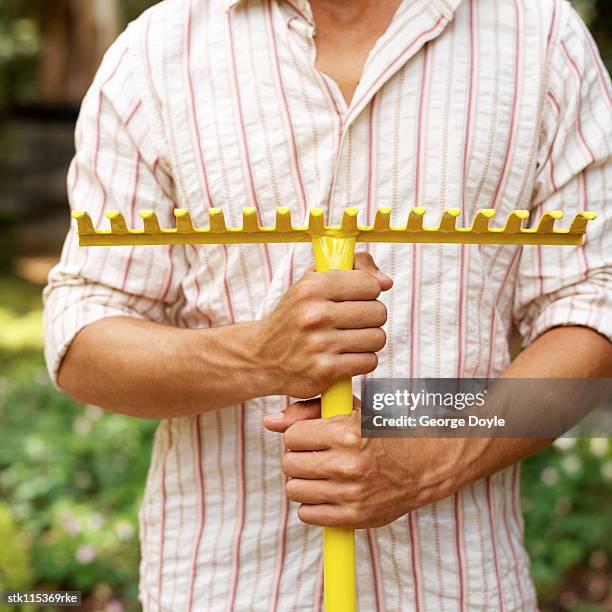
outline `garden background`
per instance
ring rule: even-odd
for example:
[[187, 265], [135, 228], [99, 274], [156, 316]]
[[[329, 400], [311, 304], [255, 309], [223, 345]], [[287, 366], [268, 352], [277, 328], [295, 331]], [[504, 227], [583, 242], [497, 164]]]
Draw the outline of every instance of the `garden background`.
[[[56, 261], [68, 223], [64, 176], [73, 151], [72, 132], [80, 101], [105, 50], [130, 19], [155, 2], [145, 0], [0, 0], [0, 589], [81, 590], [85, 598], [84, 610], [137, 610], [138, 543], [136, 517], [148, 463], [154, 423], [106, 413], [97, 408], [81, 406], [51, 388], [42, 356], [41, 293], [49, 267]], [[608, 439], [576, 440], [565, 439], [524, 464], [522, 482], [527, 542], [542, 609], [548, 611], [572, 610], [579, 612], [612, 611], [612, 446]], [[608, 0], [577, 0], [573, 1], [594, 34], [609, 69], [612, 65], [612, 2]]]

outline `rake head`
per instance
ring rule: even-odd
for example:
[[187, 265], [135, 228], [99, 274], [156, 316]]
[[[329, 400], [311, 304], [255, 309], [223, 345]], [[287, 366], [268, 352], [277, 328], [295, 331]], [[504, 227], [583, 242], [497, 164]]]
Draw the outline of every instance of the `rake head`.
[[456, 222], [461, 209], [444, 209], [437, 227], [424, 227], [423, 222], [426, 208], [411, 208], [405, 226], [391, 226], [391, 208], [378, 208], [373, 226], [360, 226], [357, 222], [358, 208], [345, 208], [340, 226], [327, 226], [324, 222], [324, 210], [320, 208], [311, 209], [307, 226], [293, 226], [290, 208], [280, 207], [276, 209], [275, 226], [261, 227], [256, 208], [244, 208], [242, 227], [227, 227], [222, 210], [218, 208], [209, 209], [209, 226], [205, 228], [194, 228], [190, 213], [185, 209], [175, 209], [176, 228], [161, 228], [156, 215], [151, 211], [140, 211], [144, 229], [128, 229], [124, 216], [118, 210], [105, 213], [110, 221], [110, 230], [96, 230], [88, 213], [82, 211], [72, 212], [77, 222], [80, 246], [192, 244], [288, 243], [297, 242], [310, 242], [320, 237], [352, 238], [359, 242], [486, 244], [549, 245], [581, 245], [588, 221], [596, 219], [596, 213], [578, 211], [568, 229], [554, 229], [555, 221], [564, 217], [561, 211], [544, 212], [535, 228], [522, 228], [523, 221], [530, 217], [527, 210], [511, 210], [502, 227], [488, 227], [496, 212], [491, 209], [479, 209], [469, 227], [457, 227]]

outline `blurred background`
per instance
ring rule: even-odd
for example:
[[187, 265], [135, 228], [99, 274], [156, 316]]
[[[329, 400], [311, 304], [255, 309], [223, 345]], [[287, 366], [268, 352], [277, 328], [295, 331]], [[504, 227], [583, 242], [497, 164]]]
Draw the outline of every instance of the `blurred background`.
[[[149, 450], [155, 423], [143, 422], [77, 404], [52, 388], [44, 367], [40, 295], [48, 271], [58, 257], [68, 223], [65, 177], [73, 151], [73, 130], [79, 105], [105, 50], [130, 20], [156, 2], [144, 0], [0, 0], [0, 589], [81, 590], [85, 597], [84, 609], [114, 612], [137, 609], [138, 546], [136, 517], [149, 459]], [[522, 486], [527, 540], [542, 611], [612, 611], [612, 448], [608, 439], [579, 440], [565, 439], [524, 464]], [[592, 30], [609, 70], [612, 66], [612, 2], [608, 0], [574, 0], [574, 4]]]

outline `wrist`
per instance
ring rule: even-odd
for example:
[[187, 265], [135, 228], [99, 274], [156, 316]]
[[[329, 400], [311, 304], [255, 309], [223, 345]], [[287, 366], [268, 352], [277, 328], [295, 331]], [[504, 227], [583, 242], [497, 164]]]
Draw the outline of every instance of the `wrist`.
[[448, 454], [447, 469], [447, 475], [443, 487], [447, 497], [463, 487], [488, 475], [487, 469], [488, 465], [487, 459], [489, 455], [491, 446], [496, 443], [494, 438], [471, 437], [469, 438], [452, 438], [447, 440], [451, 449]]
[[260, 322], [254, 321], [220, 327], [198, 330], [197, 348], [198, 372], [216, 376], [222, 394], [232, 398], [232, 403], [237, 403], [258, 397], [275, 394], [276, 390], [273, 378], [269, 374], [261, 357]]
[[412, 507], [418, 507], [447, 498], [455, 493], [459, 489], [480, 477], [479, 456], [483, 453], [491, 440], [475, 438], [432, 438], [423, 441], [424, 446], [420, 449], [425, 457], [429, 457], [427, 464], [423, 466], [421, 481], [415, 495], [415, 490], [408, 492], [413, 499], [406, 502]]
[[278, 371], [269, 361], [267, 346], [268, 340], [264, 329], [265, 321], [252, 321], [240, 325], [240, 329], [242, 365], [241, 371], [245, 382], [254, 392], [252, 397], [260, 397], [283, 394], [281, 381], [279, 380]]

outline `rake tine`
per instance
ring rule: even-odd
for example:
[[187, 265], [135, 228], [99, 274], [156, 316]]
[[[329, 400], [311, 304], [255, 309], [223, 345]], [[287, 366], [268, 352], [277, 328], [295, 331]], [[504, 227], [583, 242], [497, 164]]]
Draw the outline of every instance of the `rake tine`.
[[277, 207], [276, 212], [275, 231], [282, 232], [290, 232], [292, 228], [291, 210], [287, 207]]
[[79, 235], [88, 235], [96, 233], [92, 220], [90, 216], [87, 212], [81, 211], [72, 211], [72, 217], [76, 220], [78, 232]]
[[408, 216], [406, 230], [410, 232], [415, 232], [423, 230], [423, 219], [426, 209], [422, 207], [413, 207]]
[[128, 230], [124, 216], [121, 212], [117, 211], [107, 211], [106, 216], [110, 221], [111, 229], [112, 234], [127, 234]]
[[227, 232], [226, 224], [223, 212], [220, 208], [209, 208], [209, 231], [212, 233], [219, 233], [219, 234]]
[[564, 216], [562, 211], [548, 211], [543, 213], [542, 217], [540, 219], [537, 229], [537, 234], [549, 234], [553, 233], [554, 229], [554, 225], [555, 221], [560, 219]]
[[445, 232], [451, 232], [456, 231], [456, 222], [457, 218], [460, 214], [460, 209], [453, 208], [451, 209], [445, 209], [442, 214], [438, 231]]
[[489, 232], [489, 225], [490, 221], [494, 218], [496, 211], [493, 209], [479, 209], [476, 214], [473, 221], [470, 231], [480, 234]]
[[343, 215], [341, 225], [341, 230], [344, 232], [348, 232], [350, 233], [357, 232], [357, 221], [358, 209], [353, 207], [345, 208]]
[[144, 233], [149, 234], [157, 234], [161, 233], [161, 230], [158, 219], [156, 215], [153, 211], [149, 210], [140, 211], [140, 215], [143, 221]]
[[576, 214], [572, 222], [569, 230], [570, 234], [574, 234], [581, 235], [586, 232], [587, 223], [592, 220], [596, 219], [597, 215], [593, 212], [581, 211]]
[[176, 219], [176, 225], [177, 233], [185, 234], [194, 232], [194, 229], [190, 212], [186, 209], [175, 209], [174, 212]]
[[325, 230], [324, 219], [324, 210], [321, 208], [313, 208], [310, 212], [308, 229], [310, 234], [314, 235], [323, 234]]
[[505, 225], [503, 229], [503, 233], [510, 234], [519, 234], [522, 230], [522, 224], [524, 220], [529, 218], [529, 212], [526, 210], [514, 210], [509, 213]]
[[250, 207], [244, 207], [242, 213], [243, 211], [243, 220], [242, 231], [250, 233], [258, 232], [260, 229], [259, 221], [256, 208]]
[[381, 207], [376, 211], [375, 218], [373, 228], [376, 231], [387, 231], [390, 229], [391, 213], [391, 208], [385, 207]]

